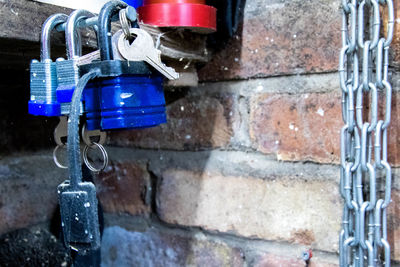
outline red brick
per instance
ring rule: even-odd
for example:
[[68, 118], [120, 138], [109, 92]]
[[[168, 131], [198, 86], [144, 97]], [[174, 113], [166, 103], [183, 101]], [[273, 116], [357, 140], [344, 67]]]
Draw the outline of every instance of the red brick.
[[169, 169], [163, 173], [157, 194], [157, 212], [162, 220], [172, 224], [199, 227], [213, 231], [227, 232], [245, 237], [281, 241], [300, 244], [309, 245], [322, 250], [335, 252], [338, 248], [338, 234], [340, 230], [341, 207], [341, 199], [338, 192], [338, 186], [335, 182], [311, 180], [307, 182], [283, 177], [275, 180], [250, 177], [241, 177], [225, 176], [220, 173], [205, 172], [201, 173], [182, 170]]
[[237, 267], [244, 266], [243, 252], [238, 248], [230, 246], [224, 242], [215, 242], [204, 238], [200, 238], [196, 235], [192, 236], [179, 235], [171, 231], [169, 233], [157, 231], [157, 229], [148, 230], [144, 232], [138, 232], [128, 231], [119, 227], [109, 227], [104, 230], [102, 252], [102, 263], [107, 266], [199, 266], [222, 267]]
[[97, 189], [97, 193], [102, 206], [106, 212], [115, 213], [128, 213], [132, 215], [145, 214], [150, 213], [150, 208], [149, 203], [146, 203], [146, 196], [149, 192], [150, 186], [150, 176], [145, 167], [147, 166], [133, 163], [112, 163], [109, 166], [106, 171], [102, 172], [96, 177], [95, 181]]
[[[395, 19], [400, 17], [400, 2], [396, 1], [393, 1], [394, 11], [394, 16], [395, 20], [394, 27], [394, 31], [393, 40], [391, 45], [392, 55], [392, 59], [390, 62], [391, 65], [393, 65], [398, 68], [400, 67], [400, 31], [399, 22]], [[386, 36], [387, 28], [387, 8], [385, 7], [386, 8], [381, 8], [383, 25], [384, 27], [385, 36]]]
[[245, 3], [243, 24], [238, 34], [231, 39], [226, 47], [214, 55], [209, 63], [199, 71], [199, 80], [217, 80], [244, 79], [252, 77], [263, 77], [290, 74], [324, 72], [337, 70], [338, 60], [338, 55], [341, 45], [340, 29], [341, 25], [341, 15], [339, 11], [339, 2], [335, 0], [327, 0], [305, 1], [301, 0], [291, 1], [287, 0], [269, 3], [262, 0], [258, 0]]
[[279, 160], [298, 161], [308, 160], [326, 163], [338, 163], [340, 152], [340, 130], [344, 124], [341, 115], [341, 98], [339, 93], [316, 93], [312, 94], [295, 95], [283, 94], [263, 94], [256, 97], [251, 101], [250, 122], [250, 135], [256, 149], [267, 154], [275, 154]]
[[52, 161], [51, 157], [46, 157], [42, 156], [32, 156], [26, 157], [22, 156], [12, 159], [3, 159], [0, 167], [1, 171], [0, 194], [0, 234], [17, 229], [26, 227], [50, 220], [54, 214], [58, 204], [57, 191], [57, 186], [65, 180], [67, 176], [66, 173], [57, 168]]
[[255, 267], [304, 267], [306, 266], [305, 261], [302, 260], [294, 257], [287, 257], [271, 254], [264, 254], [255, 265]]
[[230, 95], [219, 99], [212, 97], [184, 98], [178, 100], [167, 107], [167, 123], [154, 128], [116, 132], [111, 134], [111, 142], [116, 145], [121, 146], [132, 146], [144, 148], [159, 149], [186, 150], [194, 150], [214, 148], [228, 146], [232, 133], [231, 121], [233, 99]]
[[272, 254], [264, 254], [264, 255], [260, 257], [257, 261], [254, 266], [257, 267], [312, 267], [339, 267], [339, 265], [337, 264], [325, 262], [318, 259], [311, 259], [308, 266], [304, 260], [300, 259], [300, 257], [294, 257], [284, 256]]
[[389, 243], [391, 247], [391, 250], [392, 260], [395, 260], [400, 261], [400, 191], [398, 190], [392, 190], [392, 204], [391, 202], [388, 208], [388, 235]]

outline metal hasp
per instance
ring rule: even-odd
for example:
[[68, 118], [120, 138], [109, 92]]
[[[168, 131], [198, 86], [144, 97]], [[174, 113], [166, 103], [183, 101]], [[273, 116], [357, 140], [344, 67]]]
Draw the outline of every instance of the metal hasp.
[[[340, 160], [340, 193], [344, 201], [342, 227], [339, 238], [340, 266], [372, 267], [383, 266], [387, 267], [391, 265], [390, 248], [387, 230], [388, 225], [387, 212], [391, 199], [392, 170], [388, 160], [388, 131], [391, 119], [392, 95], [389, 73], [389, 54], [390, 46], [393, 36], [394, 22], [394, 9], [392, 0], [342, 0], [342, 46], [339, 59], [339, 77], [342, 96], [342, 116], [344, 124], [340, 132], [341, 139], [340, 144], [341, 155]], [[387, 17], [381, 25], [381, 15], [386, 13]]]
[[143, 6], [138, 8], [139, 18], [140, 21], [146, 24], [159, 27], [177, 27], [190, 29], [197, 32], [206, 33], [210, 33], [216, 31], [216, 8], [206, 5], [205, 0], [143, 0]]
[[59, 116], [61, 113], [61, 108], [56, 96], [56, 91], [58, 84], [57, 80], [56, 63], [51, 60], [50, 53], [50, 40], [51, 32], [59, 25], [65, 22], [68, 18], [68, 16], [64, 14], [54, 14], [45, 21], [42, 28], [41, 37], [41, 58], [40, 62], [37, 60], [32, 60], [30, 67], [30, 100], [28, 103], [28, 112], [33, 115], [50, 116]]
[[80, 66], [80, 74], [83, 75], [88, 72], [95, 69], [99, 70], [99, 78], [89, 82], [83, 93], [83, 98], [88, 130], [98, 129], [105, 130], [143, 128], [156, 126], [166, 122], [166, 114], [165, 101], [163, 89], [163, 79], [159, 73], [151, 68], [148, 64], [142, 61], [128, 61], [116, 60], [113, 53], [110, 31], [112, 18], [122, 9], [128, 7], [126, 3], [119, 1], [111, 1], [104, 5], [99, 15], [99, 27], [98, 42], [101, 56], [101, 60], [88, 64]]

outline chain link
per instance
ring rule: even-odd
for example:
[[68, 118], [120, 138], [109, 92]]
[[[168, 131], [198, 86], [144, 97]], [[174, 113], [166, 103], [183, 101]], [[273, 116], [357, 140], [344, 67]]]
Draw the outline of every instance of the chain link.
[[[342, 8], [342, 46], [339, 59], [339, 70], [340, 86], [342, 93], [342, 117], [345, 125], [341, 128], [340, 187], [340, 193], [344, 200], [342, 227], [339, 238], [340, 262], [341, 267], [353, 266], [358, 267], [366, 266], [370, 267], [385, 266], [390, 266], [390, 246], [387, 239], [387, 208], [391, 201], [391, 192], [392, 174], [390, 165], [387, 158], [388, 129], [391, 117], [392, 88], [388, 78], [390, 45], [393, 38], [394, 20], [393, 0], [341, 0]], [[383, 12], [387, 12], [386, 32], [382, 31], [381, 16]]]

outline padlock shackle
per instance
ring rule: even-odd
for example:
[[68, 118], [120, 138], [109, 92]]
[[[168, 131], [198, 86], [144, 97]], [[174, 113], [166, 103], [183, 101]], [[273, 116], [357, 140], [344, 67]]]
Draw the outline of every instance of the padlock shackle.
[[85, 19], [90, 18], [95, 16], [94, 14], [86, 10], [80, 9], [72, 12], [68, 19], [66, 24], [65, 33], [67, 48], [67, 58], [70, 59], [80, 56], [81, 50], [81, 43], [80, 36], [81, 38], [80, 32], [78, 28], [78, 25], [79, 21]]
[[98, 43], [100, 50], [101, 60], [113, 60], [112, 46], [111, 37], [112, 39], [111, 32], [111, 23], [114, 16], [122, 9], [128, 7], [128, 4], [118, 0], [114, 0], [106, 3], [102, 8], [99, 14], [98, 23], [99, 30], [98, 39]]
[[67, 21], [68, 17], [66, 14], [58, 13], [49, 17], [44, 23], [42, 27], [41, 38], [41, 60], [42, 62], [47, 59], [51, 59], [50, 38], [52, 31], [59, 25]]

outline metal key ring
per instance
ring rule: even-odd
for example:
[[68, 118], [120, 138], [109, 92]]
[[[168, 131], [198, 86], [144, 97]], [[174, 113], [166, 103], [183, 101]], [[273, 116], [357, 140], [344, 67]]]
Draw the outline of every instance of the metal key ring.
[[107, 152], [103, 146], [102, 145], [95, 142], [92, 143], [99, 148], [102, 153], [103, 159], [104, 159], [103, 164], [101, 168], [97, 169], [91, 165], [88, 159], [88, 151], [90, 147], [91, 146], [86, 145], [83, 150], [83, 158], [84, 162], [89, 169], [94, 172], [97, 173], [104, 170], [107, 167], [108, 163], [108, 156]]
[[131, 39], [132, 35], [131, 36], [130, 29], [131, 27], [128, 21], [128, 19], [126, 13], [126, 9], [121, 9], [119, 12], [119, 17], [122, 29], [124, 33], [126, 39]]
[[64, 165], [61, 164], [58, 160], [57, 156], [57, 152], [59, 148], [63, 148], [66, 146], [64, 145], [57, 145], [53, 151], [53, 158], [54, 162], [56, 165], [58, 167], [62, 169], [68, 169], [68, 167]]

